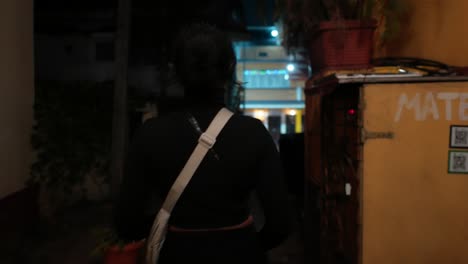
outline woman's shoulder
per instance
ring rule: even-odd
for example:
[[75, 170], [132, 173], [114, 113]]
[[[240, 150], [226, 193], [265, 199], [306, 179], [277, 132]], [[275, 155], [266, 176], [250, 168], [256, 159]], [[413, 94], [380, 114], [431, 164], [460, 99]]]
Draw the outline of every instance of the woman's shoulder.
[[256, 118], [249, 116], [238, 114], [236, 114], [234, 119], [235, 127], [238, 131], [240, 133], [246, 133], [251, 137], [255, 135], [262, 136], [269, 136], [269, 133], [262, 121]]
[[151, 135], [163, 133], [166, 131], [173, 129], [178, 129], [177, 126], [180, 126], [179, 121], [182, 117], [182, 113], [166, 113], [168, 114], [159, 115], [148, 119], [143, 122], [137, 129], [135, 134], [141, 136]]
[[[173, 112], [151, 118], [147, 120], [141, 125], [140, 130], [147, 131], [151, 131], [163, 127], [166, 131], [170, 129], [171, 126], [176, 126], [180, 125], [180, 120], [188, 118], [181, 112]], [[259, 133], [261, 134], [267, 132], [267, 131], [263, 123], [259, 119], [249, 116], [237, 113], [233, 115], [232, 121], [229, 122], [233, 128], [239, 132], [245, 131], [250, 133], [253, 132]]]
[[244, 125], [259, 129], [264, 127], [263, 123], [258, 119], [250, 116], [240, 114], [236, 114], [235, 117], [237, 118], [238, 122], [242, 123]]

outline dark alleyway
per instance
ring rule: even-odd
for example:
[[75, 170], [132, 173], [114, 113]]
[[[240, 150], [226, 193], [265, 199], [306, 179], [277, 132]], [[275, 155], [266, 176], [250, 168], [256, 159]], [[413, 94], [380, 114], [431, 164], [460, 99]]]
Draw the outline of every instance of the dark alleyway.
[[[95, 247], [96, 240], [95, 233], [96, 229], [105, 228], [111, 223], [111, 205], [107, 203], [100, 204], [90, 204], [77, 206], [69, 210], [59, 217], [56, 223], [47, 227], [43, 226], [37, 230], [34, 234], [22, 243], [22, 247], [18, 249], [15, 253], [9, 256], [3, 257], [7, 264], [81, 264], [86, 263], [95, 264], [102, 263], [102, 259], [98, 256], [94, 256], [92, 252]], [[273, 250], [269, 253], [272, 264], [288, 263], [295, 264], [303, 263], [302, 254], [302, 246], [299, 238], [299, 234], [295, 231], [283, 245]]]

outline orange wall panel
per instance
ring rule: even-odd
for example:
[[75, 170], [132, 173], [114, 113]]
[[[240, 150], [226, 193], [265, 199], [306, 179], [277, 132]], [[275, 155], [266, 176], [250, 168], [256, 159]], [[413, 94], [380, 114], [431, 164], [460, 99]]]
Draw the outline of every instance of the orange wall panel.
[[[468, 27], [466, 24], [468, 17], [468, 0], [408, 0], [409, 10], [407, 20], [402, 23], [402, 28], [401, 36], [387, 45], [386, 50], [386, 54], [390, 56], [400, 56], [419, 57], [429, 59], [437, 60], [451, 65], [464, 66], [468, 65]], [[382, 55], [377, 52], [377, 56]]]
[[455, 150], [449, 147], [451, 125], [468, 126], [468, 82], [454, 83], [386, 84], [365, 85], [364, 96], [365, 107], [363, 115], [364, 129], [369, 132], [393, 132], [395, 137], [388, 139], [369, 139], [365, 141], [363, 149], [362, 202], [362, 223], [363, 227], [362, 240], [362, 264], [378, 263], [383, 264], [405, 263], [418, 264], [435, 264], [439, 263], [462, 264], [468, 263], [468, 202], [468, 174], [458, 173], [448, 173], [449, 150]]

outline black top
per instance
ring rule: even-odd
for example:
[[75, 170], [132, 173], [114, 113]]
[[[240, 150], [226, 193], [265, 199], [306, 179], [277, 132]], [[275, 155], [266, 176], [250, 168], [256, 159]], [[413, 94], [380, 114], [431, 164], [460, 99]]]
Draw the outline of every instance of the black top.
[[[249, 215], [248, 199], [251, 192], [256, 189], [265, 217], [265, 224], [259, 235], [265, 248], [272, 248], [286, 238], [289, 230], [289, 212], [286, 189], [284, 183], [280, 159], [275, 145], [269, 133], [258, 119], [235, 114], [229, 121], [218, 136], [212, 151], [208, 152], [177, 203], [172, 213], [170, 224], [181, 228], [214, 228], [241, 224]], [[174, 181], [196, 146], [199, 134], [189, 121], [191, 114], [197, 121], [204, 132], [220, 108], [219, 106], [210, 108], [193, 108], [164, 115], [147, 121], [136, 133], [130, 148], [119, 201], [116, 210], [116, 228], [119, 235], [127, 240], [136, 240], [147, 236], [156, 213]]]

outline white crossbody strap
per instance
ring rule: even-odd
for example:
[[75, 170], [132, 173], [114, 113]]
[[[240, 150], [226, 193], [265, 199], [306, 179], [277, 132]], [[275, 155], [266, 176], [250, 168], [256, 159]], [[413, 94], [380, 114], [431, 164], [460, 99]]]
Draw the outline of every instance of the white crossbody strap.
[[190, 157], [172, 186], [164, 202], [155, 219], [147, 242], [146, 261], [147, 264], [154, 264], [158, 262], [160, 251], [164, 243], [168, 225], [168, 222], [172, 211], [179, 198], [195, 172], [208, 152], [216, 142], [216, 138], [225, 125], [233, 114], [227, 108], [222, 108], [217, 114], [209, 126], [206, 132], [201, 135], [197, 145]]
[[193, 175], [209, 150], [216, 142], [216, 138], [225, 125], [233, 114], [232, 112], [225, 108], [222, 108], [217, 114], [209, 126], [205, 133], [202, 134], [199, 139], [196, 147], [174, 183], [173, 184], [163, 204], [162, 208], [170, 214], [179, 198]]

